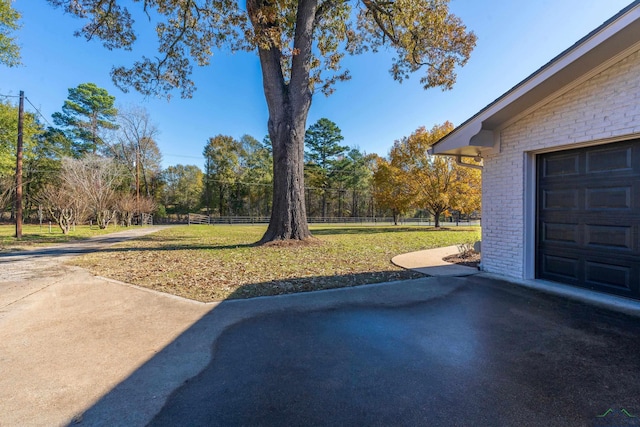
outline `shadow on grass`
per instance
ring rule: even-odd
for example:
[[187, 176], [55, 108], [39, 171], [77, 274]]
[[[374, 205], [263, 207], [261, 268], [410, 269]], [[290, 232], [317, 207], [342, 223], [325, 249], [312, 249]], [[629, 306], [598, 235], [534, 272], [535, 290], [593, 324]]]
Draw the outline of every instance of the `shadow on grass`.
[[304, 277], [283, 279], [243, 285], [225, 298], [226, 300], [243, 299], [266, 296], [271, 296], [293, 294], [323, 290], [343, 288], [348, 288], [362, 285], [416, 279], [426, 277], [423, 274], [408, 270], [387, 270], [383, 271], [379, 271], [341, 275]]
[[[218, 245], [205, 245], [188, 243], [194, 239], [178, 236], [162, 237], [152, 234], [131, 236], [115, 233], [89, 237], [57, 243], [53, 242], [54, 246], [37, 247], [24, 250], [9, 250], [5, 252], [0, 252], [0, 263], [14, 261], [18, 259], [35, 259], [43, 257], [60, 257], [89, 254], [94, 252], [113, 253], [136, 251], [170, 251], [193, 250], [215, 250], [243, 248], [257, 246], [253, 243]], [[141, 243], [155, 242], [163, 246], [149, 246], [111, 247], [113, 245], [131, 240], [135, 240]]]
[[[257, 246], [253, 243], [249, 244], [217, 245], [201, 245], [183, 244], [179, 245], [175, 244], [157, 247], [145, 247], [141, 246], [123, 247], [113, 248], [115, 247], [94, 247], [81, 245], [81, 243], [86, 243], [86, 241], [77, 241], [75, 246], [72, 242], [65, 246], [49, 247], [24, 251], [13, 251], [0, 253], [0, 263], [13, 261], [18, 257], [22, 259], [49, 257], [59, 257], [90, 254], [95, 252], [106, 253], [119, 253], [135, 251], [142, 252], [147, 252], [152, 251], [157, 252], [191, 250], [217, 250], [247, 248]], [[107, 239], [102, 243], [111, 244], [122, 243], [121, 239]]]
[[[261, 246], [254, 242], [234, 244], [202, 244], [200, 237], [182, 236], [178, 235], [162, 236], [154, 233], [132, 236], [124, 236], [121, 234], [138, 229], [132, 228], [108, 234], [93, 236], [65, 236], [61, 235], [51, 240], [40, 241], [36, 235], [24, 238], [24, 244], [43, 243], [55, 246], [28, 246], [28, 249], [15, 249], [10, 246], [2, 248], [0, 252], [0, 263], [13, 258], [20, 257], [24, 259], [43, 257], [51, 257], [73, 255], [81, 255], [99, 251], [101, 252], [158, 251], [205, 250], [214, 250], [235, 249]], [[312, 235], [316, 236], [345, 235], [367, 235], [397, 233], [436, 233], [441, 231], [456, 232], [466, 232], [473, 229], [473, 226], [447, 227], [435, 228], [431, 226], [370, 226], [336, 227], [329, 226], [317, 228], [312, 227]], [[132, 239], [139, 241], [142, 245], [122, 248], [113, 248], [109, 246]], [[144, 246], [145, 243], [154, 243], [158, 246]]]
[[14, 248], [22, 246], [34, 247], [35, 245], [62, 244], [88, 240], [96, 236], [80, 236], [74, 235], [54, 234], [48, 235], [50, 234], [24, 234], [20, 240], [15, 239], [15, 237], [8, 237], [0, 238], [0, 246], [3, 246], [3, 249], [9, 251], [18, 251], [19, 249]]
[[116, 243], [134, 238], [143, 241], [153, 241], [154, 239], [146, 235], [122, 238], [121, 234], [136, 230], [141, 230], [141, 228], [135, 227], [129, 228], [121, 228], [92, 235], [77, 235], [72, 232], [66, 235], [59, 232], [49, 234], [45, 232], [37, 233], [28, 232], [23, 234], [22, 238], [18, 240], [13, 237], [0, 237], [0, 247], [3, 251], [0, 255], [13, 256], [29, 252], [35, 254], [39, 252], [62, 247], [69, 245], [75, 247], [84, 243], [90, 242], [110, 244]]
[[[256, 242], [232, 244], [214, 244], [210, 245], [189, 243], [200, 239], [187, 236], [160, 236], [155, 233], [130, 237], [114, 233], [90, 237], [84, 237], [73, 240], [58, 243], [54, 246], [38, 247], [25, 250], [9, 250], [5, 252], [0, 252], [0, 263], [9, 262], [18, 257], [24, 259], [46, 257], [59, 257], [75, 255], [82, 255], [96, 252], [111, 253], [118, 253], [136, 251], [142, 252], [155, 251], [163, 252], [170, 251], [223, 250], [256, 247], [260, 246]], [[338, 228], [328, 227], [312, 229], [312, 234], [316, 236], [341, 235], [360, 235], [415, 232], [436, 233], [442, 231], [457, 232], [469, 232], [469, 227], [453, 228], [411, 227], [342, 227]], [[141, 245], [122, 247], [112, 247], [112, 245], [132, 240], [139, 241]], [[149, 246], [144, 246], [144, 243], [157, 243], [157, 245]]]

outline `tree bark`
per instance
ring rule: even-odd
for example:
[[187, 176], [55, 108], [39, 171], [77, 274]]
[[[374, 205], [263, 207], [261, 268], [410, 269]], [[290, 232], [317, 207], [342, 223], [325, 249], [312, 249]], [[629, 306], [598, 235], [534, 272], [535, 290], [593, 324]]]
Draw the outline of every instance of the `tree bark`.
[[[311, 237], [307, 222], [304, 187], [304, 141], [307, 117], [311, 103], [312, 93], [310, 78], [310, 64], [313, 29], [318, 0], [299, 0], [294, 39], [294, 54], [291, 60], [290, 80], [286, 81], [281, 65], [283, 54], [278, 46], [274, 45], [267, 47], [261, 46], [258, 50], [263, 78], [263, 86], [269, 112], [268, 128], [273, 148], [274, 173], [273, 188], [273, 204], [269, 227], [258, 244], [281, 240], [302, 240]], [[254, 27], [261, 33], [268, 25], [258, 19], [260, 9], [268, 0], [249, 0], [246, 5]]]
[[434, 210], [434, 226], [435, 228], [439, 228], [440, 226], [440, 215], [442, 214], [443, 210]]
[[303, 159], [304, 153], [304, 124], [296, 129], [286, 121], [274, 126], [275, 133], [271, 131], [271, 120], [270, 123], [270, 132], [273, 145], [274, 165], [274, 187], [272, 212], [268, 229], [259, 243], [264, 243], [279, 240], [302, 240], [311, 236], [307, 222], [306, 209], [304, 197], [304, 175], [303, 171], [304, 163]]

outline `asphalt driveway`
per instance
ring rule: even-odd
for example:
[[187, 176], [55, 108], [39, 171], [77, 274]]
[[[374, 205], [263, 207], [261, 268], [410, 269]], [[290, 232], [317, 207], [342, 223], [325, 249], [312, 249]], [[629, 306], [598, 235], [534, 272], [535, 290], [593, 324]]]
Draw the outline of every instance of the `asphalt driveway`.
[[[633, 318], [479, 276], [467, 278], [428, 279], [325, 293], [310, 295], [221, 304], [193, 326], [191, 336], [178, 344], [186, 350], [193, 339], [207, 340], [226, 319], [247, 311], [254, 304], [264, 307], [277, 300], [279, 306], [243, 319], [220, 331], [217, 339], [211, 341], [211, 359], [198, 375], [187, 380], [171, 394], [149, 425], [232, 426], [247, 425], [498, 426], [583, 426], [640, 425], [640, 322]], [[130, 401], [133, 396], [125, 391], [158, 368], [153, 361], [85, 414], [87, 422], [100, 421], [118, 400]], [[109, 419], [109, 423], [129, 423], [125, 415]], [[123, 407], [119, 414], [136, 409]]]

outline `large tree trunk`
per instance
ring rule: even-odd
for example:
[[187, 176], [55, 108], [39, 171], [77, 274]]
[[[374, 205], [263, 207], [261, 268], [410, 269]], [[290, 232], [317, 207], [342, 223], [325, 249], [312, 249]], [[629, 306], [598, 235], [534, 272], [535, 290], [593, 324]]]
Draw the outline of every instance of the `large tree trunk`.
[[[310, 77], [310, 68], [313, 28], [317, 6], [317, 0], [299, 0], [294, 39], [294, 53], [291, 59], [290, 77], [288, 82], [282, 69], [283, 53], [275, 43], [270, 46], [260, 46], [258, 50], [263, 78], [263, 86], [269, 112], [268, 128], [273, 147], [274, 170], [274, 187], [272, 212], [268, 229], [259, 243], [281, 240], [303, 240], [311, 236], [307, 223], [304, 187], [304, 141], [307, 116], [311, 104], [312, 92]], [[270, 23], [264, 21], [264, 12], [262, 8], [271, 6], [269, 0], [247, 0], [247, 9], [253, 25], [259, 33], [268, 33]]]
[[273, 145], [274, 167], [274, 188], [272, 212], [268, 228], [260, 243], [265, 243], [270, 241], [296, 239], [294, 240], [302, 240], [312, 236], [308, 228], [304, 193], [304, 135], [305, 129], [304, 122], [296, 127], [285, 122], [275, 126], [274, 130], [270, 132]]
[[443, 210], [435, 210], [433, 211], [434, 217], [434, 226], [435, 228], [439, 228], [440, 226], [440, 215], [442, 214]]

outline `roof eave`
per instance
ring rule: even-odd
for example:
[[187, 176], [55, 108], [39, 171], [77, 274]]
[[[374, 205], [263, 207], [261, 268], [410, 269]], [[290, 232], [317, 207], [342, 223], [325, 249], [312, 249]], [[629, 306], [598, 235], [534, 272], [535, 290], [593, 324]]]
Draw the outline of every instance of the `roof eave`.
[[556, 96], [576, 82], [590, 75], [597, 69], [617, 58], [628, 55], [631, 51], [640, 49], [640, 0], [636, 1], [568, 49], [559, 55], [436, 143], [433, 147], [434, 154], [475, 156], [492, 147], [495, 140], [493, 132], [534, 107]]

